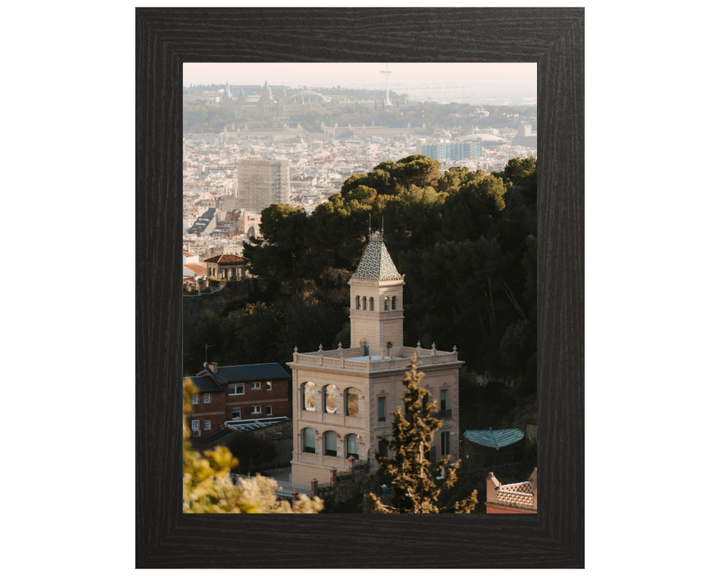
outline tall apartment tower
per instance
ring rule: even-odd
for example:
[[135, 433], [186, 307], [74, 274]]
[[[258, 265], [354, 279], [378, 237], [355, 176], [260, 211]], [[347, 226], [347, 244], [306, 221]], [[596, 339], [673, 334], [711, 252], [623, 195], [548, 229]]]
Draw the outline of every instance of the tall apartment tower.
[[394, 456], [387, 446], [392, 437], [393, 414], [396, 407], [403, 409], [404, 386], [403, 379], [413, 356], [417, 356], [420, 368], [425, 375], [420, 384], [437, 403], [438, 411], [434, 416], [443, 420], [443, 427], [435, 433], [430, 458], [438, 459], [450, 454], [453, 461], [459, 457], [459, 370], [464, 362], [458, 360], [457, 351], [445, 352], [437, 350], [434, 343], [430, 349], [403, 346], [403, 296], [404, 276], [399, 274], [385, 246], [381, 231], [370, 234], [368, 243], [357, 269], [350, 280], [350, 297], [351, 347], [298, 353], [297, 347], [290, 363], [293, 379], [293, 443], [292, 480], [294, 484], [309, 486], [313, 477], [321, 483], [330, 482], [332, 468], [342, 471], [348, 469], [350, 456], [369, 465], [371, 472], [378, 469], [375, 452]]
[[289, 160], [258, 160], [244, 159], [238, 161], [237, 209], [243, 209], [260, 214], [263, 209], [274, 203], [290, 203], [290, 181]]

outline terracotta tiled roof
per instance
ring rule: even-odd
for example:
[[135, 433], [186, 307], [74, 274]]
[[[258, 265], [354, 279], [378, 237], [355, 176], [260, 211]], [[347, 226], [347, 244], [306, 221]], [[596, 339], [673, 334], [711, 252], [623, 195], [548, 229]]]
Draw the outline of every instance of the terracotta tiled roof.
[[207, 271], [206, 267], [195, 263], [188, 263], [184, 265], [184, 266], [193, 272], [197, 275], [203, 275], [207, 273]]
[[191, 257], [196, 256], [183, 248], [183, 255], [187, 257]]
[[244, 259], [235, 255], [229, 254], [223, 254], [221, 255], [212, 257], [205, 260], [205, 262], [221, 264], [244, 264]]

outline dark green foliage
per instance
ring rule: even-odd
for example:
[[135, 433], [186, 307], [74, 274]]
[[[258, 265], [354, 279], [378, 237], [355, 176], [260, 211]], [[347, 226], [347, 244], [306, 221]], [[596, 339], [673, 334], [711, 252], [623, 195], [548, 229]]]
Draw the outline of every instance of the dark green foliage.
[[208, 360], [217, 362], [223, 365], [233, 365], [278, 362], [283, 363], [290, 361], [295, 346], [304, 351], [317, 349], [321, 343], [325, 349], [336, 347], [338, 342], [334, 335], [341, 334], [347, 322], [347, 313], [344, 306], [329, 301], [312, 281], [298, 280], [277, 285], [277, 291], [268, 291], [264, 294], [266, 301], [235, 300], [225, 316], [220, 317], [210, 310], [202, 310], [189, 319], [186, 335], [184, 363], [186, 376], [200, 371], [205, 360], [205, 342], [212, 345], [208, 352]]
[[244, 256], [249, 261], [248, 270], [253, 275], [275, 282], [305, 278], [311, 269], [306, 241], [310, 228], [308, 218], [304, 210], [285, 204], [273, 204], [263, 210], [260, 230], [266, 242], [255, 240], [244, 243]]
[[383, 162], [377, 166], [368, 174], [356, 174], [347, 179], [341, 189], [341, 196], [349, 200], [352, 192], [359, 188], [372, 189], [379, 195], [398, 195], [404, 189], [408, 189], [413, 186], [422, 188], [429, 185], [436, 184], [441, 177], [439, 162], [421, 155], [412, 155], [401, 159], [397, 162], [387, 161]]
[[211, 361], [215, 352], [222, 348], [222, 336], [220, 330], [220, 318], [208, 308], [200, 311], [190, 318], [188, 325], [184, 331], [184, 375], [193, 375], [199, 371], [205, 361], [206, 345], [211, 346], [208, 351], [208, 357]]
[[255, 434], [251, 432], [240, 432], [232, 435], [225, 445], [239, 462], [235, 469], [236, 473], [249, 474], [260, 473], [266, 468], [274, 463], [278, 453], [278, 449], [275, 442], [271, 439], [264, 436]]
[[[400, 272], [406, 274], [404, 342], [420, 341], [427, 347], [434, 341], [439, 349], [449, 350], [456, 344], [469, 369], [496, 380], [518, 383], [530, 392], [534, 386], [536, 361], [537, 187], [536, 159], [512, 159], [503, 171], [491, 174], [454, 167], [441, 176], [438, 162], [415, 154], [393, 162], [381, 162], [368, 174], [355, 174], [346, 180], [341, 190], [308, 216], [303, 210], [276, 204], [263, 211], [262, 228], [264, 241], [246, 245], [245, 254], [250, 270], [268, 285], [267, 305], [276, 308], [278, 299], [291, 297], [299, 280], [312, 280], [320, 287], [316, 295], [321, 305], [327, 305], [329, 292], [324, 279], [332, 269], [354, 272], [366, 244], [370, 216], [376, 230], [384, 219], [385, 243]], [[306, 335], [301, 331], [286, 339], [285, 347], [313, 339], [311, 350], [324, 341], [310, 324], [311, 329]], [[346, 321], [339, 321], [327, 329], [331, 337], [338, 335]], [[333, 305], [347, 307], [347, 301], [339, 302], [337, 288], [333, 288]], [[280, 325], [291, 325], [284, 316]], [[302, 318], [302, 306], [295, 312]]]
[[[394, 412], [393, 431], [393, 438], [389, 445], [390, 450], [395, 451], [393, 460], [375, 453], [375, 458], [380, 464], [379, 476], [388, 481], [392, 487], [393, 493], [389, 503], [372, 493], [369, 494], [374, 510], [384, 513], [435, 513], [442, 512], [471, 513], [477, 504], [476, 492], [471, 493], [466, 499], [456, 502], [452, 508], [438, 508], [437, 503], [441, 491], [451, 488], [456, 480], [456, 465], [449, 465], [450, 455], [444, 457], [436, 463], [432, 462], [429, 457], [434, 433], [442, 427], [442, 421], [431, 416], [436, 410], [436, 401], [431, 401], [423, 405], [423, 398], [430, 393], [419, 386], [423, 373], [417, 371], [417, 359], [413, 358], [403, 381], [406, 389], [404, 397], [404, 414], [399, 408]], [[436, 479], [444, 474], [444, 479], [439, 481]]]
[[457, 502], [467, 498], [470, 493], [477, 492], [478, 505], [472, 513], [486, 514], [486, 509], [484, 504], [487, 500], [487, 475], [492, 471], [498, 480], [503, 484], [527, 481], [537, 464], [536, 443], [527, 450], [526, 456], [522, 462], [496, 465], [488, 468], [465, 470], [460, 470], [457, 475], [458, 479], [455, 485], [441, 494], [437, 502], [443, 506], [452, 506]]
[[[387, 108], [380, 106], [370, 107], [358, 106], [342, 107], [333, 102], [320, 106], [314, 106], [301, 112], [289, 112], [289, 123], [299, 123], [311, 132], [320, 132], [322, 122], [327, 126], [334, 126], [336, 122], [340, 127], [370, 125], [404, 128], [410, 123], [413, 127], [426, 126], [426, 131], [449, 126], [456, 126], [466, 132], [474, 129], [516, 127], [517, 121], [514, 115], [519, 114], [524, 116], [537, 114], [537, 106], [482, 106], [491, 114], [486, 117], [477, 115], [478, 105], [453, 103], [443, 104], [427, 102], [418, 103], [406, 102], [406, 95], [399, 95], [391, 90], [390, 99], [395, 103], [402, 101], [403, 107], [394, 106]], [[281, 128], [282, 124], [269, 113], [264, 115], [260, 110], [248, 111], [238, 107], [236, 103], [231, 102], [216, 106], [205, 106], [201, 104], [183, 104], [183, 131], [192, 133], [209, 132], [220, 132], [227, 127], [230, 131], [232, 123], [246, 125], [250, 128]], [[384, 91], [343, 89], [339, 91], [323, 88], [323, 94], [353, 97], [383, 99], [385, 95]], [[195, 87], [192, 93], [200, 93], [205, 90], [215, 91], [225, 85]], [[242, 86], [246, 96], [258, 95], [260, 87]], [[286, 94], [291, 97], [294, 91], [286, 87]], [[237, 93], [237, 88], [231, 86], [232, 93]]]
[[183, 131], [189, 133], [217, 133], [221, 132], [229, 125], [235, 121], [235, 117], [233, 113], [226, 108], [216, 107], [207, 108], [201, 104], [185, 107], [183, 114]]

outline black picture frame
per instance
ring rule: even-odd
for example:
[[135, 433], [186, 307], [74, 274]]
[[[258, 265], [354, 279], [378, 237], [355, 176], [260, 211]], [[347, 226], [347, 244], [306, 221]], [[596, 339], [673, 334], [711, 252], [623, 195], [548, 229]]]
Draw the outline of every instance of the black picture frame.
[[[419, 568], [584, 567], [584, 8], [475, 9], [471, 8], [381, 9], [141, 9], [136, 10], [136, 560], [137, 568], [321, 568]], [[298, 515], [186, 515], [182, 514], [181, 451], [182, 310], [181, 306], [182, 74], [182, 62], [241, 62], [246, 61], [538, 62], [538, 243], [538, 368], [539, 386], [538, 431], [539, 510], [537, 515], [425, 515], [407, 516], [342, 514]]]

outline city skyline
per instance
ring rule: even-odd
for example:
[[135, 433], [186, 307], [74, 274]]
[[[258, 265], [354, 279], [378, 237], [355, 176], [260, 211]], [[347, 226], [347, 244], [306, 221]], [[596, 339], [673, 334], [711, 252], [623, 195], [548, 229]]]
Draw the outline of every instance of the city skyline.
[[385, 88], [385, 75], [380, 72], [388, 66], [391, 73], [389, 87], [415, 87], [444, 85], [465, 87], [480, 91], [537, 92], [537, 63], [391, 63], [382, 62], [348, 63], [183, 63], [183, 85], [198, 84], [224, 84], [229, 81], [230, 85], [263, 85], [266, 81], [273, 85], [303, 85], [317, 87], [361, 87], [379, 90]]

